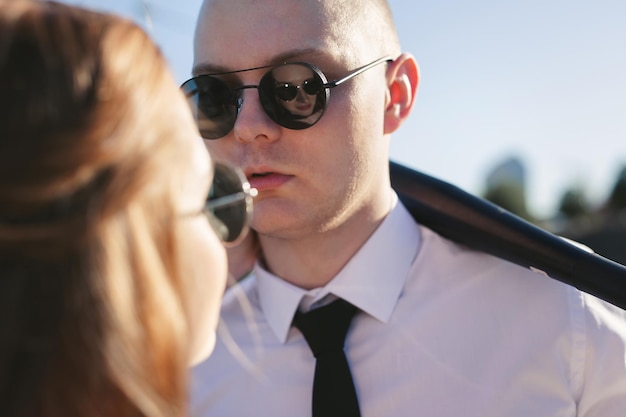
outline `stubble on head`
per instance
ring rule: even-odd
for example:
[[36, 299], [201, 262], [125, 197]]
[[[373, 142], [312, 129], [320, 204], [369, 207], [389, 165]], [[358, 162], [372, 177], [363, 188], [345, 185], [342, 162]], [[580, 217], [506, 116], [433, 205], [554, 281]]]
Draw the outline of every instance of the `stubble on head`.
[[[194, 49], [196, 63], [213, 58], [212, 50], [226, 48], [233, 52], [237, 51], [248, 56], [253, 56], [258, 53], [258, 40], [268, 39], [264, 44], [282, 44], [275, 34], [283, 34], [284, 43], [288, 45], [290, 39], [285, 34], [293, 33], [298, 35], [299, 45], [291, 47], [302, 49], [319, 47], [348, 67], [358, 66], [384, 55], [397, 56], [401, 51], [397, 33], [387, 0], [300, 0], [296, 2], [289, 0], [205, 0], [202, 4], [196, 26]], [[246, 24], [245, 33], [254, 33], [255, 37], [239, 36], [242, 26]], [[257, 61], [254, 65], [262, 65], [266, 63]]]

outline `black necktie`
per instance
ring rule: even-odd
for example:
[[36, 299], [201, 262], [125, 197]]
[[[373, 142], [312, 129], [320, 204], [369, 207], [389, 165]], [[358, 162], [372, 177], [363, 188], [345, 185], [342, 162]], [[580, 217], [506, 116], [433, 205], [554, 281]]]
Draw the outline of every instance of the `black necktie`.
[[341, 298], [327, 305], [304, 314], [297, 312], [293, 323], [301, 331], [316, 359], [316, 363], [313, 390], [313, 417], [360, 417], [359, 405], [348, 363], [343, 349], [345, 337], [351, 321], [357, 311], [356, 307]]

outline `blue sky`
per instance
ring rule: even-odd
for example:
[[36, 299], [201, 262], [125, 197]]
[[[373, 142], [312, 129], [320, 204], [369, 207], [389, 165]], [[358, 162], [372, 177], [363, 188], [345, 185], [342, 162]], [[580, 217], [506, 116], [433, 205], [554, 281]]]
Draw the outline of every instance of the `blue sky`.
[[[565, 188], [575, 184], [584, 188], [592, 203], [599, 204], [606, 196], [626, 158], [626, 0], [473, 0], [439, 0], [435, 1], [391, 0], [403, 48], [418, 59], [422, 77], [416, 106], [409, 120], [392, 138], [391, 158], [446, 180], [472, 193], [481, 194], [485, 177], [494, 166], [509, 156], [520, 156], [527, 169], [527, 194], [530, 208], [537, 216], [547, 216], [553, 212]], [[192, 60], [192, 39], [196, 15], [202, 0], [64, 0], [73, 3], [118, 12], [134, 19], [145, 27], [164, 50], [180, 83], [188, 77]]]

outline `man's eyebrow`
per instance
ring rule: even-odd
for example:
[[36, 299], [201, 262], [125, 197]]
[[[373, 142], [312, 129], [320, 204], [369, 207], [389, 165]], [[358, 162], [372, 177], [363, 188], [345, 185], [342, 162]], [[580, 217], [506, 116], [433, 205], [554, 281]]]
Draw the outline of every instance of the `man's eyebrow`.
[[323, 57], [327, 57], [329, 55], [321, 50], [314, 48], [308, 48], [304, 49], [300, 49], [288, 51], [277, 55], [278, 56], [273, 57], [271, 64], [277, 64], [286, 62], [290, 62], [301, 60], [314, 60], [319, 59]]
[[[294, 49], [274, 56], [269, 60], [265, 62], [259, 63], [259, 65], [251, 68], [255, 68], [280, 64], [286, 62], [291, 62], [301, 60], [314, 60], [329, 56], [324, 51], [314, 48], [306, 48], [304, 49]], [[225, 73], [244, 70], [249, 68], [232, 68], [207, 62], [202, 62], [195, 65], [192, 70], [192, 75], [195, 76], [203, 74], [210, 74]]]
[[195, 76], [203, 74], [220, 73], [229, 71], [226, 67], [215, 65], [208, 63], [200, 63], [193, 66], [192, 71], [192, 75]]

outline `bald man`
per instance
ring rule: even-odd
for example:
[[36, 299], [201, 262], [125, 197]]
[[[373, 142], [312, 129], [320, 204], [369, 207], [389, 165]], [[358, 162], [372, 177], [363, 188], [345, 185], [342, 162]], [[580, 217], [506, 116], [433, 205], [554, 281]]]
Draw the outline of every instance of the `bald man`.
[[[225, 294], [219, 338], [214, 354], [193, 370], [192, 411], [194, 416], [276, 416], [305, 417], [320, 414], [314, 390], [317, 360], [294, 318], [343, 299], [356, 308], [343, 345], [359, 409], [349, 415], [399, 416], [622, 416], [626, 407], [626, 317], [625, 312], [568, 286], [505, 261], [458, 245], [415, 222], [392, 190], [389, 177], [389, 145], [391, 134], [407, 119], [413, 107], [420, 76], [414, 56], [402, 52], [387, 2], [380, 0], [205, 0], [200, 12], [195, 41], [194, 79], [183, 85], [194, 108], [202, 136], [214, 157], [241, 167], [257, 192], [252, 227], [255, 232], [230, 253], [235, 277], [251, 271]], [[286, 105], [305, 93], [320, 107], [303, 116]], [[348, 416], [337, 403], [337, 411], [324, 414]]]

